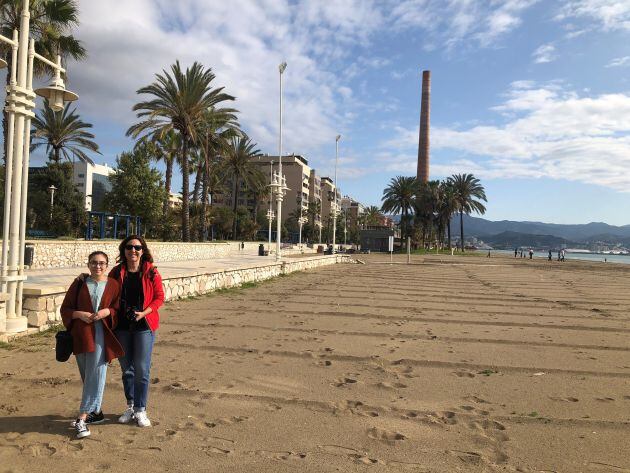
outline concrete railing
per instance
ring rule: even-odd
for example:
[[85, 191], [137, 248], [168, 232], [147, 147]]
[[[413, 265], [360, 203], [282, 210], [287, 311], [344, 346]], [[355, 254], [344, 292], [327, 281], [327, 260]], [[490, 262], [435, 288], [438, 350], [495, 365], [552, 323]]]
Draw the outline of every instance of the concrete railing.
[[[119, 241], [91, 241], [29, 240], [26, 244], [34, 246], [33, 264], [29, 267], [32, 269], [63, 268], [84, 266], [90, 253], [97, 250], [105, 252], [113, 262], [118, 254]], [[162, 262], [196, 260], [203, 260], [240, 254], [241, 253], [252, 254], [258, 251], [259, 244], [267, 242], [244, 242], [244, 248], [241, 248], [241, 242], [205, 242], [193, 243], [171, 242], [155, 242], [151, 241], [147, 243], [156, 262]], [[296, 248], [283, 250], [283, 253], [288, 255], [302, 252]], [[310, 249], [303, 245], [304, 253], [314, 253], [315, 249]]]
[[[209, 293], [219, 289], [236, 287], [248, 282], [257, 282], [298, 271], [307, 270], [331, 264], [353, 262], [348, 255], [323, 255], [274, 263], [265, 262], [237, 268], [212, 272], [196, 272], [192, 271], [178, 274], [173, 276], [163, 275], [163, 281], [166, 301]], [[27, 317], [29, 326], [44, 329], [50, 325], [61, 323], [60, 309], [67, 287], [56, 286], [33, 288], [24, 287], [23, 315]], [[2, 320], [3, 300], [0, 293], [0, 324]]]

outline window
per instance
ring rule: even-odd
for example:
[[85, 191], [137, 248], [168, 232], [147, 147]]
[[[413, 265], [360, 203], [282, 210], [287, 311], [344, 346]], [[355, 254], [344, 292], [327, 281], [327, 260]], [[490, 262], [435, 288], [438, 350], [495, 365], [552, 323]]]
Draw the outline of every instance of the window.
[[84, 173], [79, 173], [77, 176], [80, 178], [84, 178], [85, 177]]

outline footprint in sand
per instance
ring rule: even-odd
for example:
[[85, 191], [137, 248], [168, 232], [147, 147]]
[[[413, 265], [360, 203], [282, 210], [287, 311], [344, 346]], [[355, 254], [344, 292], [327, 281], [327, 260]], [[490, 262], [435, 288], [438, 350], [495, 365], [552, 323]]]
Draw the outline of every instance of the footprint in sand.
[[374, 427], [367, 430], [367, 436], [372, 439], [386, 442], [391, 443], [398, 441], [404, 441], [407, 437], [401, 433], [387, 430], [376, 427]]
[[454, 372], [453, 372], [457, 377], [472, 378], [476, 377], [475, 376], [475, 374], [471, 372], [463, 370], [459, 370]]
[[467, 396], [463, 398], [462, 399], [466, 401], [481, 404], [491, 404], [490, 402], [477, 396], [471, 395], [472, 396]]
[[335, 387], [345, 387], [349, 385], [355, 384], [359, 381], [353, 378], [345, 377], [343, 378], [337, 378], [331, 385]]
[[397, 382], [393, 383], [384, 382], [380, 382], [375, 385], [375, 386], [382, 389], [386, 389], [391, 390], [399, 388], [400, 389], [409, 387], [406, 384]]

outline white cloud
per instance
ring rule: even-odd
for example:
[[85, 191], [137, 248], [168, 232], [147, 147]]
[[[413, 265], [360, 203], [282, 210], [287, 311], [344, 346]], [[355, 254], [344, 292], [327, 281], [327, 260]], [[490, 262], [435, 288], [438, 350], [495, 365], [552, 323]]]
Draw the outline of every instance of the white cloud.
[[605, 67], [609, 68], [614, 67], [626, 66], [630, 65], [630, 56], [625, 56], [623, 57], [615, 58], [610, 61]]
[[543, 44], [536, 49], [532, 54], [533, 59], [536, 64], [547, 63], [554, 61], [557, 57], [556, 54], [556, 47], [552, 44]]
[[626, 0], [570, 0], [563, 5], [559, 14], [555, 17], [559, 20], [578, 18], [594, 20], [600, 24], [605, 30], [630, 30], [630, 3]]
[[[91, 1], [82, 0], [80, 4], [80, 26], [76, 34], [84, 42], [89, 54], [88, 60], [69, 66], [69, 87], [74, 87], [80, 95], [80, 113], [89, 120], [113, 123], [125, 129], [136, 119], [130, 107], [138, 101], [149, 98], [137, 96], [135, 90], [152, 82], [156, 75], [179, 59], [184, 67], [197, 60], [216, 73], [214, 87], [225, 86], [225, 91], [238, 97], [234, 105], [240, 112], [240, 122], [265, 151], [275, 152], [278, 132], [278, 64], [286, 59], [288, 67], [283, 77], [285, 116], [283, 131], [286, 148], [308, 153], [336, 135], [337, 122], [344, 121], [339, 103], [353, 95], [342, 78], [332, 72], [337, 61], [348, 57], [351, 46], [364, 43], [383, 19], [371, 2], [352, 0], [334, 2], [292, 2], [285, 0], [214, 2], [211, 9], [203, 0], [158, 1], [142, 0], [127, 2], [123, 8], [114, 0]], [[383, 67], [389, 60], [381, 58], [364, 58], [364, 67]]]
[[[447, 175], [453, 170], [471, 172], [484, 178], [547, 177], [601, 185], [624, 192], [630, 191], [630, 176], [626, 171], [630, 164], [630, 94], [606, 94], [594, 97], [580, 97], [574, 91], [560, 89], [557, 84], [540, 88], [529, 87], [515, 88], [513, 84], [506, 101], [493, 109], [500, 111], [509, 111], [516, 114], [502, 126], [479, 125], [466, 129], [435, 127], [431, 129], [432, 163], [432, 173]], [[391, 169], [409, 172], [416, 168], [417, 130], [397, 127], [395, 138], [382, 145], [384, 161], [390, 160]], [[462, 158], [446, 162], [435, 157], [445, 154], [459, 154]]]
[[468, 40], [473, 40], [478, 45], [485, 47], [492, 45], [501, 37], [519, 27], [522, 21], [520, 17], [521, 13], [539, 0], [509, 0], [485, 2], [480, 2], [472, 0], [398, 0], [391, 2], [392, 8], [389, 17], [395, 28], [401, 30], [412, 28], [419, 28], [429, 34], [425, 40], [426, 48], [430, 50], [435, 49], [436, 43], [445, 44], [449, 50], [464, 43]]

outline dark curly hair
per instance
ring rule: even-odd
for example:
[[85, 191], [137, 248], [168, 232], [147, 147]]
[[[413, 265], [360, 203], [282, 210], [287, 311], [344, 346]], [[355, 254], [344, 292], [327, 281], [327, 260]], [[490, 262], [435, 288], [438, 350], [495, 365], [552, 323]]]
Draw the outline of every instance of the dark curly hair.
[[119, 254], [117, 258], [116, 257], [116, 262], [126, 265], [127, 263], [125, 255], [125, 248], [128, 243], [132, 240], [139, 240], [142, 246], [142, 250], [141, 263], [147, 262], [152, 263], [154, 261], [151, 253], [147, 246], [146, 242], [142, 236], [136, 235], [130, 235], [121, 241], [119, 248]]

